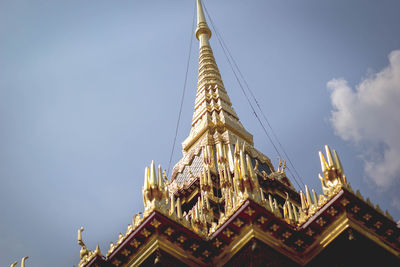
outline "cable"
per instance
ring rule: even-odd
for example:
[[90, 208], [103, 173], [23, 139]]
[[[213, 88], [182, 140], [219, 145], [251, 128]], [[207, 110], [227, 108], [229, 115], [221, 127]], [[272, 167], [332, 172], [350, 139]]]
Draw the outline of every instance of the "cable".
[[196, 5], [194, 5], [194, 9], [192, 22], [191, 35], [189, 49], [188, 57], [186, 66], [186, 70], [184, 83], [182, 93], [178, 118], [176, 126], [175, 134], [174, 138], [171, 152], [169, 160], [168, 168], [167, 177], [169, 177], [169, 173], [171, 168], [171, 164], [175, 148], [176, 141], [180, 122], [183, 106], [186, 88], [188, 76], [189, 67], [190, 63], [192, 46], [193, 42], [194, 31], [196, 12]]
[[[261, 108], [258, 102], [249, 86], [239, 68], [236, 62], [230, 52], [227, 46], [223, 40], [212, 19], [205, 5], [204, 8], [215, 32], [217, 36], [219, 42], [235, 76], [235, 77], [238, 82], [241, 89], [255, 116], [262, 127], [264, 132], [273, 146], [278, 156], [282, 158], [280, 153], [259, 117], [255, 109], [243, 87], [233, 65], [234, 64], [252, 97], [262, 114], [264, 119], [267, 123], [279, 145], [292, 167], [300, 181], [304, 185], [302, 180], [279, 140], [272, 128], [267, 118]], [[293, 177], [298, 187], [301, 189], [301, 187], [298, 182], [295, 175], [292, 172], [290, 168], [287, 168]], [[231, 63], [230, 57], [233, 61]]]
[[217, 36], [221, 36], [221, 40], [234, 64], [240, 76], [251, 95], [259, 110], [264, 119], [271, 131], [273, 136], [277, 142], [279, 146], [288, 160], [290, 165], [292, 166], [293, 170], [303, 185], [304, 187], [304, 184], [294, 165], [291, 160], [276, 134], [263, 111], [258, 101], [247, 82], [230, 52], [222, 37], [218, 31], [216, 29], [217, 33]]

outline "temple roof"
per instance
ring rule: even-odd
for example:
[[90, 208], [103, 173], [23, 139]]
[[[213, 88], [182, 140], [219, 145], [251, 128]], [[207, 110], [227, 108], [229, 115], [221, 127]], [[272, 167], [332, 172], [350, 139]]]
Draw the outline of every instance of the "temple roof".
[[[182, 203], [182, 199], [189, 199], [178, 192], [170, 195], [159, 167], [158, 176], [153, 162], [145, 172], [145, 184], [143, 190], [145, 205], [145, 213], [135, 215], [125, 234], [120, 233], [116, 243], [112, 242], [105, 258], [96, 247], [96, 251], [88, 251], [82, 240], [81, 261], [79, 266], [152, 266], [158, 262], [169, 263], [181, 266], [229, 266], [243, 262], [249, 244], [258, 249], [252, 249], [249, 253], [254, 256], [256, 252], [269, 253], [263, 263], [255, 266], [263, 266], [267, 263], [280, 263], [276, 266], [319, 266], [331, 263], [335, 266], [359, 262], [367, 263], [371, 260], [390, 266], [397, 266], [400, 261], [400, 230], [391, 216], [367, 200], [358, 192], [353, 191], [344, 174], [337, 153], [332, 157], [330, 149], [326, 147], [326, 159], [320, 152], [323, 175], [320, 176], [323, 194], [317, 195], [313, 189], [311, 194], [306, 186], [305, 193], [293, 191], [278, 178], [278, 173], [264, 177], [252, 164], [249, 157], [244, 158], [243, 149], [236, 158], [233, 185], [226, 180], [221, 184], [224, 212], [216, 219], [214, 201], [218, 201], [208, 186], [214, 182], [206, 173], [192, 183], [197, 189], [188, 193], [192, 195], [201, 195], [188, 210], [189, 203]], [[285, 201], [282, 206], [273, 195], [268, 193], [268, 198], [264, 197], [265, 190], [274, 190], [288, 193]], [[362, 254], [361, 247], [366, 254], [363, 259], [344, 258]], [[360, 248], [354, 247], [356, 243]], [[332, 262], [327, 262], [328, 257]]]
[[[322, 173], [319, 177], [323, 194], [318, 194], [306, 186], [304, 192], [295, 190], [285, 173], [285, 165], [281, 161], [276, 171], [266, 156], [254, 148], [252, 135], [245, 130], [233, 108], [223, 84], [209, 41], [211, 32], [205, 19], [201, 1], [197, 0], [197, 12], [198, 20], [196, 36], [200, 43], [199, 62], [199, 74], [192, 126], [189, 136], [183, 143], [183, 157], [175, 166], [169, 181], [160, 165], [157, 170], [153, 161], [145, 170], [143, 192], [144, 212], [135, 214], [124, 235], [120, 233], [116, 243], [111, 242], [107, 255], [103, 256], [98, 248], [91, 252], [82, 241], [82, 227], [78, 232], [78, 243], [81, 247], [79, 267], [88, 266], [153, 266], [164, 258], [168, 264], [162, 266], [182, 265], [189, 266], [231, 266], [231, 262], [246, 262], [246, 250], [251, 243], [251, 253], [255, 253], [254, 244], [263, 248], [262, 252], [272, 251], [276, 266], [301, 266], [308, 265], [321, 266], [319, 256], [336, 242], [351, 247], [350, 241], [356, 236], [360, 238], [363, 248], [373, 244], [381, 256], [393, 263], [400, 262], [400, 230], [388, 212], [384, 212], [361, 195], [358, 191], [354, 192], [347, 179], [336, 151], [325, 146], [326, 157], [319, 151]], [[332, 251], [347, 250], [339, 247]]]

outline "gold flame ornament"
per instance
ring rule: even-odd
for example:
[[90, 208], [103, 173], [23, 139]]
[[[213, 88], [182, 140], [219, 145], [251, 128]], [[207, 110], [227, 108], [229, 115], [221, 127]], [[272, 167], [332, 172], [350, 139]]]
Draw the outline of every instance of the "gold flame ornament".
[[349, 186], [345, 174], [344, 176], [343, 168], [340, 161], [339, 157], [336, 151], [334, 149], [333, 152], [334, 158], [328, 145], [325, 145], [326, 159], [321, 151], [319, 151], [319, 156], [321, 164], [321, 167], [323, 175], [319, 174], [319, 178], [321, 182], [323, 193], [328, 196], [332, 195], [339, 189], [343, 186]]

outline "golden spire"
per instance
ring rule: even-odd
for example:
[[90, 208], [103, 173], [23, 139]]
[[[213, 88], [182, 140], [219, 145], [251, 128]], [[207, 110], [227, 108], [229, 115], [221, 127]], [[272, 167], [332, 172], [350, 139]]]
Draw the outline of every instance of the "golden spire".
[[214, 145], [216, 142], [214, 134], [217, 132], [224, 136], [224, 140], [231, 140], [231, 142], [240, 139], [240, 143], [245, 142], [253, 146], [253, 136], [245, 130], [233, 108], [224, 86], [223, 82], [210, 45], [209, 40], [211, 37], [211, 31], [207, 24], [201, 0], [197, 0], [197, 26], [195, 35], [199, 42], [199, 68], [196, 99], [195, 102], [195, 109], [192, 121], [192, 128], [189, 137], [183, 143], [183, 147], [184, 153], [187, 153], [194, 145], [200, 141], [204, 145]]

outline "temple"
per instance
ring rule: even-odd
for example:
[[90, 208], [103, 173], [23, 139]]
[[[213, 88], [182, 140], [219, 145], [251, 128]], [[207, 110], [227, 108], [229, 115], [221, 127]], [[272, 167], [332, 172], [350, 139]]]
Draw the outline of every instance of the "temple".
[[201, 1], [197, 0], [197, 27], [195, 35], [199, 42], [199, 64], [197, 90], [191, 131], [182, 144], [183, 156], [174, 167], [170, 178], [152, 162], [145, 170], [143, 191], [144, 211], [135, 215], [124, 234], [120, 233], [117, 240], [111, 243], [108, 252], [103, 255], [98, 247], [89, 251], [82, 239], [82, 227], [78, 232], [78, 243], [81, 247], [79, 267], [110, 266], [307, 266], [374, 266], [378, 264], [386, 266], [400, 266], [400, 230], [391, 216], [362, 196], [359, 191], [354, 192], [345, 175], [338, 154], [325, 145], [325, 153], [319, 152], [322, 172], [319, 176], [323, 194], [318, 194], [306, 186], [303, 191], [297, 191], [286, 175], [284, 161], [275, 169], [269, 158], [255, 148], [252, 135], [244, 128], [235, 111], [225, 88], [209, 42], [212, 34], [204, 15]]

